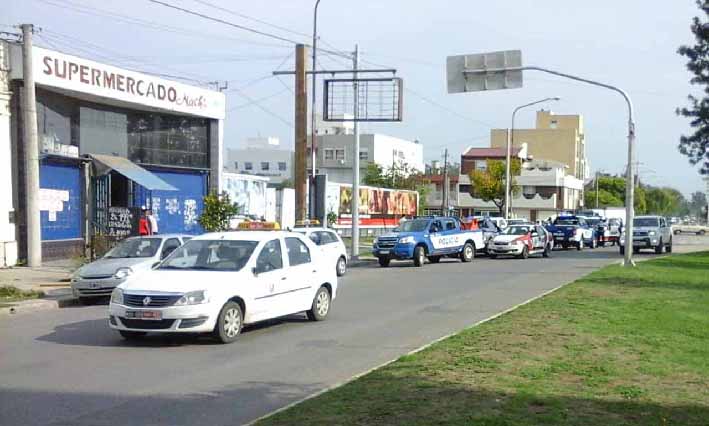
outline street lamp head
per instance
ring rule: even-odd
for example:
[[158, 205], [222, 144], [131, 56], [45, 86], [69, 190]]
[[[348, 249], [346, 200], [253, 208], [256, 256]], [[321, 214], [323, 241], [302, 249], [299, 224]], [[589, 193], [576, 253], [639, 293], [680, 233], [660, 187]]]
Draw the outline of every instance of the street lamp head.
[[561, 97], [554, 97], [552, 98], [551, 99], [551, 100], [556, 101], [560, 101], [561, 99]]

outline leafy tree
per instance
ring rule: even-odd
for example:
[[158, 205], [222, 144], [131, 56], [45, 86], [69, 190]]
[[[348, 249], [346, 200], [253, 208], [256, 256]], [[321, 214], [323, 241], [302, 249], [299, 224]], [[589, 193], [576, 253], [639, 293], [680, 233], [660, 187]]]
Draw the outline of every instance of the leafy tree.
[[378, 187], [390, 187], [391, 179], [386, 177], [384, 170], [378, 163], [370, 162], [367, 167], [363, 179], [363, 183], [366, 185]]
[[647, 207], [647, 212], [667, 216], [677, 215], [681, 213], [684, 197], [680, 192], [672, 188], [647, 187], [645, 191], [645, 196]]
[[230, 220], [239, 213], [239, 206], [231, 201], [229, 195], [225, 192], [218, 194], [213, 192], [204, 197], [204, 208], [202, 214], [198, 220], [199, 224], [208, 232], [215, 232], [228, 230]]
[[[471, 186], [471, 196], [481, 199], [486, 202], [493, 202], [502, 215], [505, 209], [505, 197], [506, 163], [498, 160], [492, 160], [488, 162], [486, 170], [474, 170], [470, 172]], [[521, 168], [521, 164], [519, 160], [513, 160], [511, 166], [511, 184], [513, 194], [519, 193], [519, 189], [516, 185], [514, 177], [520, 174]]]
[[701, 164], [700, 174], [709, 174], [709, 99], [706, 95], [709, 95], [709, 26], [705, 26], [705, 22], [709, 16], [709, 4], [702, 0], [697, 0], [697, 4], [702, 13], [702, 19], [698, 16], [693, 18], [690, 28], [695, 38], [695, 44], [691, 46], [683, 45], [678, 49], [678, 53], [688, 59], [687, 68], [694, 76], [690, 80], [691, 84], [699, 86], [704, 91], [700, 99], [692, 94], [688, 95], [688, 106], [678, 108], [676, 114], [689, 118], [691, 127], [695, 130], [691, 135], [680, 136], [679, 151], [689, 158], [689, 162], [693, 165]]
[[704, 209], [707, 205], [707, 201], [706, 194], [700, 191], [695, 191], [697, 192], [692, 193], [690, 199], [687, 204], [688, 212], [689, 215], [701, 217], [703, 214]]

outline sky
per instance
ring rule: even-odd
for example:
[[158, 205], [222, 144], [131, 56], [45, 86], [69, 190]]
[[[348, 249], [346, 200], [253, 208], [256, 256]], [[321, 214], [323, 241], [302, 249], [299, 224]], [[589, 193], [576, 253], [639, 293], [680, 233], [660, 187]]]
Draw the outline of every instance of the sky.
[[[627, 91], [634, 102], [640, 179], [648, 184], [673, 186], [686, 194], [706, 188], [698, 172], [677, 149], [680, 135], [691, 132], [687, 120], [674, 114], [692, 92], [685, 60], [675, 52], [680, 45], [693, 42], [688, 24], [698, 11], [694, 0], [598, 0], [591, 2], [560, 0], [514, 0], [487, 2], [464, 0], [361, 0], [353, 1], [321, 0], [318, 15], [320, 46], [332, 51], [352, 51], [358, 44], [363, 68], [393, 67], [404, 81], [404, 119], [401, 123], [362, 124], [362, 132], [378, 132], [422, 142], [426, 161], [441, 159], [446, 148], [455, 159], [469, 146], [489, 146], [490, 128], [509, 128], [511, 113], [516, 106], [547, 97], [560, 96], [562, 100], [546, 107], [557, 113], [584, 115], [588, 157], [592, 172], [620, 173], [627, 162], [627, 107], [618, 93], [533, 71], [525, 72], [523, 89], [449, 95], [446, 89], [446, 56], [521, 48], [524, 64], [540, 66], [616, 85]], [[228, 82], [225, 147], [237, 147], [249, 136], [277, 136], [285, 146], [293, 146], [293, 77], [272, 77], [272, 70], [293, 70], [294, 42], [310, 43], [314, 0], [267, 0], [251, 1], [199, 0], [162, 0], [168, 3], [289, 40], [283, 41], [191, 15], [145, 0], [102, 1], [94, 0], [12, 0], [4, 4], [0, 31], [13, 31], [12, 25], [30, 22], [41, 28], [35, 40], [39, 45], [127, 68], [183, 77], [200, 82]], [[318, 69], [344, 68], [350, 61], [321, 51]], [[534, 107], [519, 112], [515, 128], [534, 127]]]

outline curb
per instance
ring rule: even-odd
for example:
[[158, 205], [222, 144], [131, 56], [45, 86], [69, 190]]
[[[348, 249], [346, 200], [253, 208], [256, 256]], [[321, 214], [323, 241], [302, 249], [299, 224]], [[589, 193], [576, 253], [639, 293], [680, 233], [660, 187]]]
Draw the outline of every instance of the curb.
[[375, 258], [361, 258], [356, 260], [352, 260], [346, 265], [349, 267], [355, 267], [353, 268], [368, 266], [373, 264], [377, 261], [376, 260]]
[[71, 296], [64, 296], [53, 299], [37, 299], [14, 302], [10, 302], [12, 306], [0, 308], [0, 317], [33, 312], [56, 309], [79, 305], [79, 301]]
[[472, 324], [461, 329], [438, 338], [416, 349], [410, 351], [393, 359], [380, 364], [341, 382], [334, 384], [312, 394], [302, 398], [276, 410], [259, 417], [245, 424], [245, 426], [252, 426], [259, 422], [291, 408], [306, 401], [317, 397], [325, 393], [343, 386], [360, 378], [376, 370], [387, 366], [395, 362], [402, 357], [418, 353], [444, 340], [469, 329], [474, 328], [511, 312], [519, 308], [546, 296], [574, 282], [572, 281], [558, 286], [500, 312]]

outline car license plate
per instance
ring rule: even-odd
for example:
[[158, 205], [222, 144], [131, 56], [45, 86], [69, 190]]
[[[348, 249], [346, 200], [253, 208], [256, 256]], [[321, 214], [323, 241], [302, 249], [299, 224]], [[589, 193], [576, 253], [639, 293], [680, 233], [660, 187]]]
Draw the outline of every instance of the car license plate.
[[389, 254], [390, 252], [390, 250], [381, 250], [380, 249], [379, 254]]
[[143, 311], [127, 310], [124, 317], [131, 319], [155, 320], [162, 320], [162, 311], [151, 311], [145, 310]]

